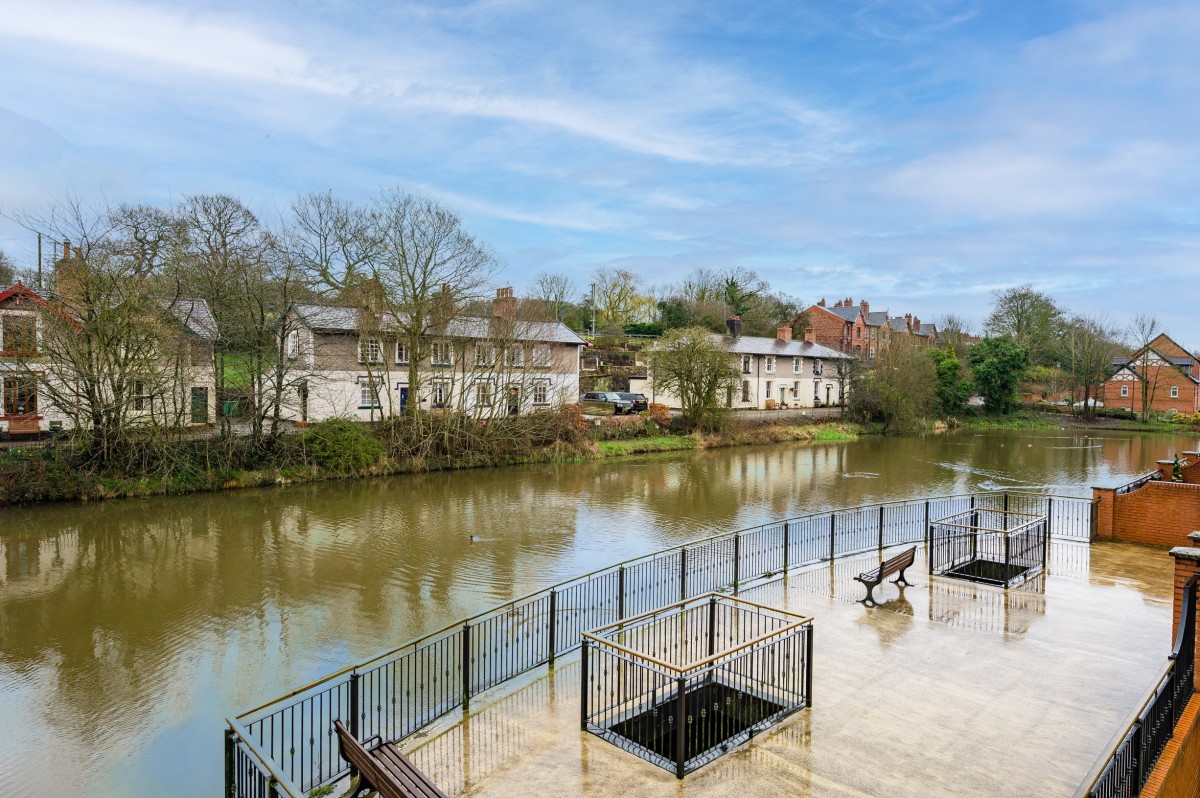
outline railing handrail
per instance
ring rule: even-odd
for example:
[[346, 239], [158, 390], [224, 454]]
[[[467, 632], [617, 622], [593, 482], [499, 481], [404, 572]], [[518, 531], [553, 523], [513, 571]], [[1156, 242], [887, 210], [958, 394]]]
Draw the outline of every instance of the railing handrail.
[[1191, 596], [1190, 606], [1181, 607], [1180, 619], [1171, 653], [1151, 686], [1142, 696], [1115, 735], [1111, 738], [1101, 754], [1085, 776], [1073, 798], [1088, 798], [1108, 767], [1121, 746], [1141, 720], [1143, 714], [1160, 693], [1164, 685], [1176, 669], [1176, 664], [1184, 638], [1187, 624], [1196, 625], [1195, 610], [1195, 597], [1199, 576], [1193, 576], [1184, 587], [1183, 596], [1184, 602]]
[[473, 621], [513, 607], [550, 591], [558, 591], [606, 572], [611, 572], [634, 563], [652, 560], [682, 549], [686, 549], [724, 538], [729, 538], [780, 524], [796, 522], [827, 515], [844, 515], [863, 510], [973, 497], [983, 494], [1029, 496], [1039, 498], [1063, 499], [1091, 502], [1086, 497], [1040, 494], [1023, 491], [978, 491], [915, 499], [902, 499], [838, 508], [831, 508], [762, 523], [754, 526], [705, 536], [615, 563], [525, 594], [449, 624], [432, 632], [426, 633], [357, 663], [344, 667], [235, 716], [239, 721], [281, 702], [345, 675], [364, 669], [381, 660], [403, 651], [416, 648], [443, 635], [459, 630]]
[[253, 740], [249, 732], [235, 718], [226, 718], [227, 725], [236, 735], [241, 743], [245, 745], [280, 788], [284, 790], [289, 798], [306, 798], [306, 793], [295, 785], [286, 777], [276, 772], [273, 761]]
[[1117, 494], [1122, 494], [1130, 492], [1152, 481], [1161, 480], [1161, 472], [1156, 470], [1142, 475], [1129, 482], [1115, 488], [1114, 491]]

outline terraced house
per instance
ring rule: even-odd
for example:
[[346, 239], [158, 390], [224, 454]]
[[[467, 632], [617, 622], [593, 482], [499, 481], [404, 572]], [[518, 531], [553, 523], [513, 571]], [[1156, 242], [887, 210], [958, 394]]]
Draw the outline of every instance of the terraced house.
[[118, 350], [96, 353], [92, 359], [101, 364], [91, 368], [80, 352], [72, 350], [71, 337], [79, 328], [72, 304], [48, 292], [36, 290], [19, 282], [0, 292], [0, 392], [3, 398], [3, 411], [0, 415], [0, 435], [7, 437], [34, 437], [46, 432], [90, 426], [89, 412], [102, 405], [128, 423], [177, 427], [212, 423], [215, 419], [212, 347], [218, 330], [210, 310], [202, 300], [150, 301], [137, 312], [148, 319], [140, 327], [141, 337]]
[[[486, 418], [527, 413], [579, 400], [579, 351], [585, 342], [562, 323], [517, 319], [516, 301], [510, 288], [498, 289], [491, 317], [463, 315], [453, 317], [422, 345], [422, 353], [411, 353], [394, 316], [365, 307], [329, 305], [297, 305], [290, 311], [294, 319], [285, 348], [288, 357], [301, 361], [306, 378], [288, 404], [288, 419], [301, 423], [339, 417], [369, 421], [403, 413], [411, 401], [428, 410], [456, 410]], [[411, 384], [410, 367], [414, 356], [418, 357], [416, 385]]]
[[[714, 335], [730, 353], [739, 376], [738, 386], [725, 397], [726, 405], [735, 409], [807, 408], [837, 406], [843, 404], [847, 386], [846, 373], [842, 365], [852, 360], [851, 356], [809, 340], [793, 340], [792, 328], [787, 325], [778, 326], [775, 338], [741, 335], [741, 320], [735, 316], [728, 320], [726, 335]], [[630, 390], [644, 393], [653, 401], [678, 410], [681, 404], [677, 396], [655, 389], [652, 370], [647, 378], [630, 380]], [[806, 335], [813, 336], [811, 328]]]

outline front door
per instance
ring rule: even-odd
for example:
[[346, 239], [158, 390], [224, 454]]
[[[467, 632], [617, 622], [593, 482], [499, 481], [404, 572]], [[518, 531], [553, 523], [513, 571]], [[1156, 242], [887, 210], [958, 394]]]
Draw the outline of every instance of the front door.
[[305, 383], [297, 387], [300, 404], [300, 421], [304, 423], [308, 423], [309, 396], [308, 385]]
[[38, 400], [37, 393], [37, 383], [35, 379], [26, 377], [4, 377], [3, 382], [3, 410], [9, 421], [8, 428], [9, 433], [14, 435], [39, 434], [40, 428], [37, 411]]
[[406, 386], [399, 388], [399, 399], [400, 413], [405, 414], [409, 393], [409, 388]]
[[209, 421], [209, 392], [207, 387], [193, 387], [191, 390], [191, 423], [196, 424], [207, 424]]
[[832, 392], [832, 386], [827, 384], [825, 388], [826, 393], [825, 400], [825, 404], [828, 406], [832, 406], [832, 402], [831, 398]]
[[520, 389], [517, 387], [509, 387], [507, 395], [507, 408], [509, 416], [515, 416], [519, 414], [520, 410]]

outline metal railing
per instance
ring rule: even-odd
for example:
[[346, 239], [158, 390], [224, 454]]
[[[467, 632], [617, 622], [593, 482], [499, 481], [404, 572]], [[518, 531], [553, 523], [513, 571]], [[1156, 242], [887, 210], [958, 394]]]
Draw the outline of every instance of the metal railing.
[[1150, 482], [1161, 480], [1162, 476], [1161, 471], [1156, 471], [1145, 474], [1138, 478], [1115, 489], [1115, 495], [1123, 495], [1135, 491]]
[[812, 704], [812, 618], [713, 593], [684, 601], [584, 634], [581, 662], [581, 728], [682, 777], [789, 715]]
[[928, 573], [950, 576], [1011, 587], [1044, 570], [1049, 548], [1047, 518], [1038, 514], [985, 508], [976, 508], [931, 521]]
[[248, 798], [270, 793], [246, 791], [234, 777], [254, 770], [245, 762], [257, 756], [261, 761], [257, 771], [279, 795], [299, 794], [340, 779], [350, 769], [339, 753], [331, 722], [339, 718], [360, 741], [378, 735], [389, 741], [402, 740], [456, 708], [468, 709], [472, 696], [578, 649], [584, 632], [682, 600], [778, 575], [786, 571], [900, 544], [925, 542], [930, 520], [977, 507], [1032, 512], [1048, 516], [1055, 537], [1085, 541], [1091, 538], [1093, 504], [1087, 499], [1015, 493], [983, 493], [877, 504], [816, 513], [713, 536], [608, 567], [514, 600], [314, 681], [238, 716], [231, 724], [237, 767], [231, 766], [227, 743], [226, 796]]
[[1172, 652], [1162, 673], [1142, 700], [1133, 716], [1108, 746], [1108, 752], [1100, 758], [1076, 794], [1076, 798], [1136, 798], [1140, 793], [1154, 766], [1172, 735], [1182, 713], [1194, 691], [1196, 639], [1196, 598], [1198, 577], [1194, 575], [1184, 587], [1180, 617]]

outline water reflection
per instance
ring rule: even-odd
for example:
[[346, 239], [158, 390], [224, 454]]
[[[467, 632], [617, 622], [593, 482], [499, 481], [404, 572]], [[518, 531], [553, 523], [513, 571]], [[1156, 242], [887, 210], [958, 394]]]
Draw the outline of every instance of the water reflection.
[[[221, 718], [319, 675], [494, 604], [598, 567], [713, 532], [828, 508], [994, 487], [1033, 487], [1086, 496], [1089, 484], [1117, 484], [1151, 467], [1166, 452], [1195, 448], [1196, 440], [1120, 434], [1099, 437], [1066, 432], [1049, 434], [995, 434], [864, 440], [849, 444], [719, 450], [614, 462], [465, 472], [212, 495], [5, 511], [0, 543], [0, 726], [21, 731], [0, 736], [0, 794], [153, 795], [168, 778], [180, 795], [211, 795], [219, 790]], [[42, 769], [55, 762], [54, 788], [46, 787]]]

